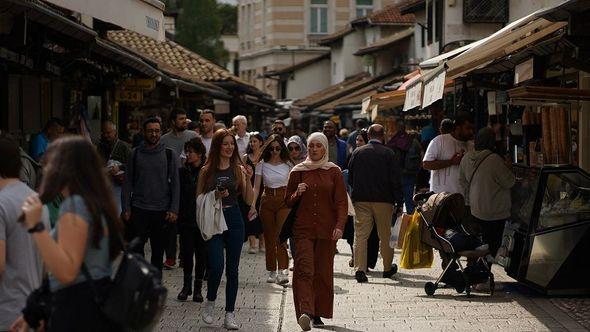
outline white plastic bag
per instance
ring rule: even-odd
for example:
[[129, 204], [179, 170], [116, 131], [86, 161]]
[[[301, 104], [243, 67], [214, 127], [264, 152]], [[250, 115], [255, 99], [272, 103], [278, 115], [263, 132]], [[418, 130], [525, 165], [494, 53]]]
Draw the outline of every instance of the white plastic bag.
[[391, 233], [389, 243], [390, 248], [392, 249], [396, 248], [397, 243], [401, 224], [402, 222], [402, 214], [400, 214], [397, 218], [395, 222], [396, 223], [391, 226]]

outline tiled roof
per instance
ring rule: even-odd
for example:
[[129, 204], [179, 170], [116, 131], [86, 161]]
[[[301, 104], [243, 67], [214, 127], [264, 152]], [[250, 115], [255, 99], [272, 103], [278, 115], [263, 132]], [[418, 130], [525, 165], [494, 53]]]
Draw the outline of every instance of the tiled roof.
[[379, 51], [388, 47], [402, 40], [410, 37], [414, 35], [414, 27], [408, 28], [381, 39], [372, 44], [363, 47], [353, 54], [358, 56], [373, 53]]
[[278, 70], [266, 72], [264, 76], [276, 76], [282, 74], [289, 73], [291, 72], [326, 59], [330, 59], [330, 52], [326, 52], [326, 53], [313, 57], [307, 60], [302, 61], [293, 65], [282, 68]]
[[376, 11], [366, 16], [357, 19], [350, 22], [353, 24], [368, 23], [372, 25], [411, 25], [415, 22], [415, 18], [414, 14], [410, 14], [402, 15], [400, 11], [400, 5], [390, 5], [380, 10]]
[[[375, 77], [370, 76], [368, 73], [361, 73], [347, 79], [340, 83], [331, 86], [315, 93], [305, 98], [297, 100], [293, 103], [295, 106], [312, 108], [313, 109], [324, 109], [323, 105], [325, 105], [339, 99], [346, 101], [350, 98], [355, 97], [363, 91], [366, 87], [371, 86], [375, 89], [394, 81], [401, 81], [404, 77], [398, 73], [392, 73]], [[342, 102], [337, 105], [343, 104]]]
[[350, 33], [354, 31], [354, 30], [351, 26], [347, 25], [346, 27], [332, 34], [325, 36], [318, 41], [318, 44], [321, 45], [326, 46], [334, 42], [339, 40]]
[[419, 11], [419, 9], [425, 10], [425, 0], [409, 0], [399, 5], [400, 11], [400, 12], [404, 14], [415, 13], [413, 12]]
[[231, 81], [252, 87], [250, 84], [233, 75], [228, 71], [180, 45], [170, 40], [162, 41], [158, 41], [154, 39], [129, 30], [108, 31], [108, 39], [120, 45], [137, 53], [143, 57], [156, 63], [160, 69], [183, 78], [214, 83], [218, 82]]
[[316, 110], [323, 111], [325, 112], [334, 110], [335, 107], [343, 105], [357, 105], [361, 104], [363, 99], [368, 96], [378, 93], [378, 90], [384, 86], [390, 85], [396, 83], [403, 81], [403, 75], [398, 73], [393, 73], [395, 74], [386, 75], [377, 81], [337, 99], [323, 105], [317, 108]]

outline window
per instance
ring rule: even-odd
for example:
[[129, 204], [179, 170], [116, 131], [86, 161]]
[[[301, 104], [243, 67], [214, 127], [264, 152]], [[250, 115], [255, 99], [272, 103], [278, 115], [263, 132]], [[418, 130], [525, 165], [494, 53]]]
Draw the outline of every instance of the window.
[[356, 0], [356, 17], [361, 17], [366, 16], [372, 13], [373, 9], [373, 0]]
[[310, 33], [315, 34], [326, 34], [328, 31], [328, 7], [327, 0], [311, 0], [310, 13]]

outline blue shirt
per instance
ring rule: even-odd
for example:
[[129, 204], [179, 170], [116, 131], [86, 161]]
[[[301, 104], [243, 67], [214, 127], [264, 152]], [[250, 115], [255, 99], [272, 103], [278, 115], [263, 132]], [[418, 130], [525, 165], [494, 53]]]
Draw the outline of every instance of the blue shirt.
[[48, 139], [43, 132], [40, 132], [32, 139], [31, 144], [31, 155], [34, 159], [38, 160], [45, 152], [49, 143]]
[[[94, 232], [93, 221], [91, 216], [82, 197], [77, 195], [66, 197], [60, 207], [59, 217], [61, 218], [64, 214], [69, 213], [75, 214], [84, 220], [88, 225], [88, 236], [86, 246], [86, 253], [83, 261], [86, 265], [93, 280], [96, 280], [111, 276], [111, 266], [109, 256], [109, 241], [108, 236], [103, 235], [100, 240], [98, 248], [94, 245], [93, 236]], [[68, 285], [63, 285], [51, 274], [49, 275], [50, 289], [53, 291], [83, 282], [87, 281], [81, 270], [72, 284]], [[58, 230], [59, 218], [56, 226], [51, 233], [52, 237], [57, 241], [59, 237]], [[104, 216], [101, 220], [104, 229], [108, 228]]]

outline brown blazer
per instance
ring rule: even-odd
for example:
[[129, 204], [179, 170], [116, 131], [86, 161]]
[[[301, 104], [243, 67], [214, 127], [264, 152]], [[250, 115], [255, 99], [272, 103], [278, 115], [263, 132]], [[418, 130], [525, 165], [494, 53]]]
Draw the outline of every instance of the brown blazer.
[[[339, 168], [334, 167], [327, 170], [319, 169], [310, 171], [298, 172], [290, 172], [285, 199], [286, 203], [290, 208], [295, 204], [298, 199], [301, 199], [293, 227], [293, 232], [294, 238], [318, 239], [331, 239], [335, 228], [343, 230], [347, 221], [348, 209], [347, 193], [346, 191], [343, 177]], [[300, 198], [296, 194], [297, 187], [301, 180], [308, 185], [308, 189]]]

